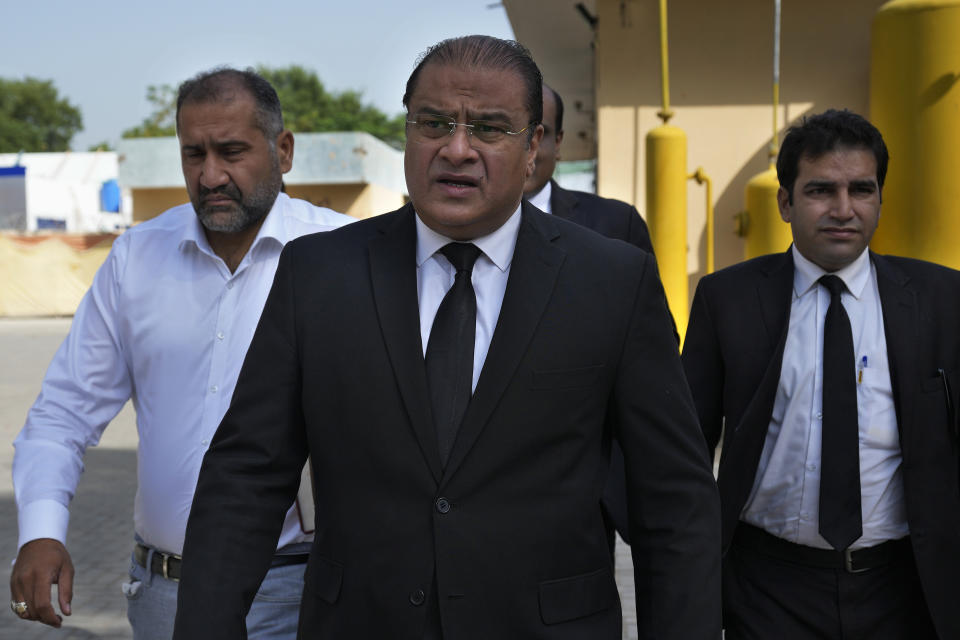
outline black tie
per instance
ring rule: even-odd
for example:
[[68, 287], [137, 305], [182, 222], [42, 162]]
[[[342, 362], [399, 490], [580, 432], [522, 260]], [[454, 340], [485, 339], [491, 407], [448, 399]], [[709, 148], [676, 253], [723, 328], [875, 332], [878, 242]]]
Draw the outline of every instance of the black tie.
[[473, 265], [480, 254], [480, 249], [471, 243], [449, 243], [439, 250], [456, 269], [455, 281], [440, 304], [430, 334], [425, 358], [434, 422], [437, 433], [441, 461], [445, 465], [471, 396], [472, 387], [476, 315], [476, 298], [471, 279]]
[[825, 275], [818, 280], [832, 295], [824, 322], [821, 469], [819, 533], [837, 550], [844, 550], [862, 535], [857, 398], [856, 365], [851, 327], [848, 316], [841, 302], [841, 294], [846, 286], [838, 276]]

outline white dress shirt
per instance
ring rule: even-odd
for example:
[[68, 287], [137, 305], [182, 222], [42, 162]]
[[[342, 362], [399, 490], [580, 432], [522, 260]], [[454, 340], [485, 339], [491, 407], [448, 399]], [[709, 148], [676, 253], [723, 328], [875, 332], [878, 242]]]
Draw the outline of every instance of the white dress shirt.
[[[13, 476], [19, 515], [19, 545], [43, 536], [65, 542], [69, 516], [68, 507], [78, 484], [86, 448], [97, 444], [105, 427], [131, 397], [136, 408], [138, 436], [138, 485], [134, 509], [135, 533], [148, 544], [164, 551], [180, 554], [202, 459], [233, 395], [236, 380], [271, 286], [282, 247], [288, 241], [304, 234], [333, 229], [353, 219], [281, 193], [234, 274], [212, 250], [191, 204], [180, 205], [123, 233], [116, 241], [77, 310], [69, 334], [56, 353], [25, 425], [15, 441]], [[302, 532], [295, 506], [287, 515], [278, 547], [310, 539]]]
[[[483, 251], [473, 267], [472, 281], [477, 301], [477, 314], [472, 386], [475, 390], [498, 319], [509, 274], [521, 220], [520, 206], [502, 226], [492, 233], [470, 241]], [[453, 241], [429, 228], [416, 215], [417, 245], [416, 259], [418, 295], [422, 349], [425, 356], [430, 333], [435, 316], [445, 294], [452, 287], [456, 273], [455, 269], [438, 250]]]
[[552, 190], [552, 183], [548, 180], [541, 190], [527, 199], [532, 205], [545, 212], [552, 214], [551, 200]]
[[[831, 295], [817, 280], [827, 272], [803, 257], [794, 246], [792, 250], [795, 269], [793, 294], [779, 385], [753, 489], [742, 514], [743, 520], [789, 541], [818, 548], [833, 548], [819, 535], [819, 495], [822, 413], [822, 357], [824, 321]], [[877, 287], [876, 273], [866, 249], [853, 263], [833, 274], [841, 278], [847, 287], [840, 298], [850, 320], [857, 362], [850, 365], [857, 378], [860, 474], [863, 535], [851, 547], [867, 547], [908, 535], [901, 471], [902, 458], [888, 362], [881, 304]]]

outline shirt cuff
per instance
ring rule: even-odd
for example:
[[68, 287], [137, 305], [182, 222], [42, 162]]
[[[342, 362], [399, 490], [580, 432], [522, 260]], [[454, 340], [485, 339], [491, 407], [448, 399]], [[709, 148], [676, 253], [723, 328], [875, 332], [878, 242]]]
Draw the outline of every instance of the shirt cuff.
[[69, 510], [61, 503], [52, 499], [41, 499], [28, 503], [19, 509], [18, 518], [19, 535], [18, 550], [26, 543], [39, 538], [52, 538], [66, 545], [66, 537], [69, 520]]

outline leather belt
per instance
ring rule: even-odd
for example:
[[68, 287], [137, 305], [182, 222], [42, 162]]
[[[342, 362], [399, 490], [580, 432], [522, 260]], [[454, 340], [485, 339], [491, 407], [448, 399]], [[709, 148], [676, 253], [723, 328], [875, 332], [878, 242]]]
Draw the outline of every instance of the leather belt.
[[858, 549], [841, 551], [816, 548], [793, 543], [773, 535], [759, 528], [741, 521], [737, 526], [733, 541], [735, 545], [753, 550], [758, 553], [797, 564], [820, 568], [844, 570], [850, 573], [859, 573], [890, 564], [911, 554], [910, 536], [899, 539], [890, 540], [874, 546]]
[[[181, 574], [182, 559], [180, 555], [166, 553], [158, 550], [154, 550], [149, 569], [153, 573], [161, 576], [166, 579], [179, 582]], [[305, 564], [309, 558], [309, 554], [278, 554], [273, 556], [271, 563], [271, 568], [300, 564]], [[145, 545], [137, 543], [134, 550], [135, 561], [142, 567], [147, 568], [147, 561], [151, 548]]]

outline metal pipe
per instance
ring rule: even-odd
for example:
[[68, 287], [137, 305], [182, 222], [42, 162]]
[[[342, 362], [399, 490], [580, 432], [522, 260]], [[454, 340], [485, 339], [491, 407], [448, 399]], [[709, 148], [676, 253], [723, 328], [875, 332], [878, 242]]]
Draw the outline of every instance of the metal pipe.
[[670, 105], [669, 90], [668, 36], [667, 21], [667, 5], [666, 0], [660, 0], [659, 5], [660, 30], [661, 66], [661, 76], [662, 108], [657, 114], [662, 120], [666, 124], [673, 115]]
[[698, 184], [705, 185], [706, 199], [706, 234], [707, 274], [713, 273], [715, 269], [715, 238], [714, 211], [712, 201], [712, 180], [704, 171], [702, 167], [698, 167], [694, 173], [689, 175], [687, 179], [692, 179], [696, 180]]
[[779, 149], [778, 138], [778, 120], [779, 98], [780, 68], [780, 39], [781, 17], [781, 0], [774, 0], [774, 41], [773, 64], [773, 130], [769, 153], [771, 161], [777, 157]]

